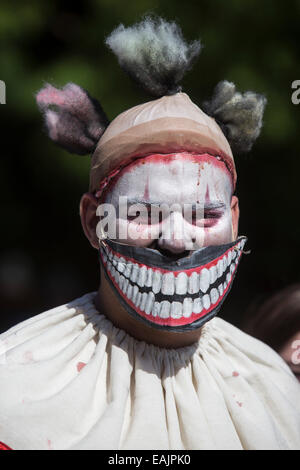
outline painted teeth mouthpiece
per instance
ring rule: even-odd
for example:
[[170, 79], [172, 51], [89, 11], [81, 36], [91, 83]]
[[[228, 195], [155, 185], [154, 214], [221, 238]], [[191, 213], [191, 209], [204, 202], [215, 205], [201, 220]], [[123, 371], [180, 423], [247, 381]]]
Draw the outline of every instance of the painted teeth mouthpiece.
[[102, 242], [100, 249], [100, 258], [106, 277], [117, 294], [122, 304], [130, 315], [152, 327], [177, 332], [182, 332], [197, 329], [217, 314], [232, 285], [236, 272], [247, 238], [243, 236], [233, 242], [225, 245], [205, 247], [195, 251], [190, 255], [175, 261], [168, 258], [156, 250], [120, 244], [108, 239]]

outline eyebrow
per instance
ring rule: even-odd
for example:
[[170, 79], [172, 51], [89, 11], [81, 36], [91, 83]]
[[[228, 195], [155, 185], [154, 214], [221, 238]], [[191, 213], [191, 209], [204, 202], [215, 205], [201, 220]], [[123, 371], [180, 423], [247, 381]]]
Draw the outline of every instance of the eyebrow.
[[226, 207], [225, 203], [224, 203], [220, 201], [215, 201], [217, 202], [213, 202], [205, 203], [204, 205], [204, 209], [209, 210], [218, 209], [222, 209]]
[[[195, 210], [200, 207], [204, 207], [205, 210], [210, 210], [223, 209], [226, 207], [225, 203], [224, 203], [220, 201], [213, 201], [215, 202], [204, 203], [204, 205], [201, 203], [184, 203], [183, 206], [186, 205], [191, 205], [192, 210]], [[140, 199], [132, 199], [132, 198], [127, 200], [128, 205], [130, 206], [136, 204], [141, 204], [147, 206], [145, 207], [155, 206], [159, 206], [166, 203], [162, 202], [152, 201], [147, 201]]]
[[141, 204], [147, 206], [158, 206], [162, 204], [161, 202], [151, 201], [147, 201], [139, 199], [127, 199], [127, 201], [128, 205]]

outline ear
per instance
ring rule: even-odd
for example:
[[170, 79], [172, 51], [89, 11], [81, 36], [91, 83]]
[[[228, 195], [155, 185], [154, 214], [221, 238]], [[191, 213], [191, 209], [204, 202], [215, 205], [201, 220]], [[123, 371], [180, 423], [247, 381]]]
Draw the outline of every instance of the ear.
[[232, 225], [233, 236], [233, 240], [236, 240], [238, 235], [238, 231], [239, 213], [239, 204], [238, 199], [236, 196], [232, 196], [231, 205]]
[[82, 226], [85, 234], [88, 239], [93, 247], [98, 250], [99, 248], [99, 241], [96, 232], [96, 226], [99, 221], [99, 217], [95, 214], [98, 206], [98, 201], [96, 197], [91, 193], [85, 193], [82, 197], [80, 203], [80, 214]]
[[35, 98], [40, 109], [43, 114], [49, 138], [57, 144], [72, 153], [84, 155], [92, 152], [101, 136], [105, 130], [109, 122], [99, 102], [90, 96], [86, 90], [73, 83], [68, 83], [65, 87], [60, 90], [47, 83], [37, 94]]

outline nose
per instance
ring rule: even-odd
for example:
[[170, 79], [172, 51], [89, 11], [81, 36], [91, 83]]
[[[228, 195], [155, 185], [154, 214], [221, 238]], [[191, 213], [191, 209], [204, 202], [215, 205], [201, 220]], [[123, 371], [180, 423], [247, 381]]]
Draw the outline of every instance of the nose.
[[158, 244], [159, 248], [165, 251], [169, 252], [173, 254], [181, 254], [181, 253], [185, 255], [187, 251], [191, 250], [195, 241], [190, 229], [187, 225], [185, 220], [182, 214], [178, 211], [173, 211], [162, 223], [162, 228], [160, 236], [158, 240]]

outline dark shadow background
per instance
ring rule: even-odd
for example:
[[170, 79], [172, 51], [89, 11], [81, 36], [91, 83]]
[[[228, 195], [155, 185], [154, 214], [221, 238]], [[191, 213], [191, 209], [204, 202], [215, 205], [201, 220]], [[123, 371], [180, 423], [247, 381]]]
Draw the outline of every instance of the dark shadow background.
[[233, 80], [241, 91], [252, 90], [265, 94], [268, 100], [263, 131], [252, 152], [246, 156], [236, 156], [238, 175], [237, 193], [240, 200], [240, 233], [249, 237], [250, 256], [244, 257], [231, 293], [224, 305], [221, 316], [239, 326], [248, 307], [280, 288], [299, 280], [299, 258], [298, 254], [299, 228], [300, 149], [299, 136], [300, 107], [291, 103], [291, 82], [300, 78], [299, 61], [300, 50], [299, 39], [300, 2], [295, 0], [289, 2], [265, 0], [201, 0], [185, 2], [178, 0], [136, 0], [124, 2], [114, 0], [46, 1], [34, 0], [16, 4], [2, 0], [0, 8], [0, 79], [6, 82], [7, 104], [0, 106], [1, 144], [0, 175], [1, 192], [0, 317], [0, 332], [34, 314], [66, 302], [89, 291], [96, 290], [99, 281], [97, 254], [89, 245], [81, 229], [78, 206], [81, 194], [88, 189], [89, 158], [70, 155], [54, 146], [42, 131], [42, 120], [35, 103], [34, 94], [46, 80], [60, 87], [70, 80], [89, 90], [92, 95], [98, 98], [110, 119], [130, 107], [150, 99], [136, 88], [118, 66], [116, 58], [103, 43], [103, 39], [121, 22], [127, 26], [139, 20], [144, 13], [151, 12], [179, 22], [187, 41], [201, 37], [204, 47], [199, 60], [183, 82], [184, 89], [198, 106], [210, 95], [215, 85], [222, 79]]

